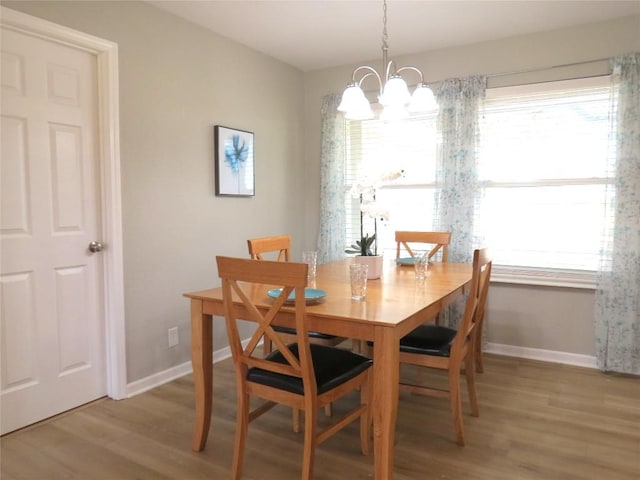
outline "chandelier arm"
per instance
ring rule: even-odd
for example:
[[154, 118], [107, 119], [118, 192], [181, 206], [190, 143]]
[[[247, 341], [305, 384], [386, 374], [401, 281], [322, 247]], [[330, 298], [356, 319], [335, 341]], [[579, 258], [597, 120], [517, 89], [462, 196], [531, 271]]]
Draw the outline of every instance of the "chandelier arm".
[[[383, 86], [382, 81], [380, 76], [376, 70], [369, 66], [360, 66], [355, 69], [352, 75], [352, 81], [354, 84], [357, 83], [358, 87], [360, 87], [362, 83], [367, 77], [371, 76], [375, 76], [378, 81], [380, 91], [382, 92], [382, 88]], [[368, 72], [361, 77], [356, 83], [356, 76], [358, 72], [363, 70]]]
[[395, 75], [400, 71], [396, 69], [395, 63], [392, 59], [386, 64], [385, 77], [385, 83], [388, 82], [392, 74]]
[[403, 71], [406, 70], [411, 70], [418, 73], [418, 74], [420, 78], [420, 83], [424, 83], [424, 78], [422, 73], [418, 68], [411, 66], [403, 66], [405, 67], [401, 67], [396, 70], [396, 74], [398, 74]]

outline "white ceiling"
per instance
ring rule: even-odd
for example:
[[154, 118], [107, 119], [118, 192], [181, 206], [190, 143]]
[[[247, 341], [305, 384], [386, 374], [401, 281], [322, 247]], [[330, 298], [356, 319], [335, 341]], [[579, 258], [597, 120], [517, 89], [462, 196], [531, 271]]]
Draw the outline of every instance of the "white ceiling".
[[[361, 62], [381, 58], [382, 14], [382, 1], [360, 0], [264, 0], [260, 1], [238, 0], [148, 0], [149, 3], [305, 71]], [[547, 1], [429, 0], [388, 0], [388, 32], [389, 56], [394, 56], [427, 51], [607, 20], [632, 15], [640, 15], [640, 1], [579, 1], [551, 0]]]

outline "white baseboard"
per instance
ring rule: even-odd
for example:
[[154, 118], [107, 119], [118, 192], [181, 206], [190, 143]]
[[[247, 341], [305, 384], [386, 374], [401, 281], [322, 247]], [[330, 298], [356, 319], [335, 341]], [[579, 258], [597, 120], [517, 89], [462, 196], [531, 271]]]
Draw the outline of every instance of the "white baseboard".
[[191, 361], [189, 361], [163, 371], [133, 382], [128, 384], [127, 383], [125, 399], [145, 392], [156, 387], [174, 380], [192, 372], [192, 366]]
[[[181, 377], [189, 374], [193, 372], [191, 360], [166, 370], [152, 375], [128, 384], [126, 388], [126, 398], [132, 397]], [[231, 357], [231, 350], [228, 346], [213, 352], [213, 364], [217, 363]], [[244, 340], [243, 345], [245, 347], [249, 340]]]
[[532, 348], [492, 343], [488, 343], [483, 351], [490, 353], [542, 361], [591, 368], [597, 368], [596, 359], [594, 356]]
[[[595, 357], [586, 355], [538, 349], [492, 343], [488, 343], [483, 351], [489, 353], [563, 364], [592, 368], [597, 368]], [[190, 361], [134, 382], [127, 384], [126, 397], [131, 397], [139, 394], [188, 374], [192, 373], [192, 366]], [[227, 346], [214, 352], [213, 359], [214, 364], [231, 357], [231, 349]], [[247, 340], [242, 344], [246, 347]]]

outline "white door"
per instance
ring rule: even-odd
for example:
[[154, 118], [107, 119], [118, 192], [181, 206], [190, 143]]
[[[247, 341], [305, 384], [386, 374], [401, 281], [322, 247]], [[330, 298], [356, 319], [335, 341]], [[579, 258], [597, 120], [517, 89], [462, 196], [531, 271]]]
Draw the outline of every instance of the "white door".
[[5, 433], [64, 411], [105, 395], [107, 391], [105, 352], [104, 283], [103, 253], [89, 251], [90, 242], [102, 240], [98, 115], [97, 60], [92, 53], [19, 32], [2, 29], [2, 77], [0, 185], [1, 191], [0, 244], [1, 332], [1, 432]]

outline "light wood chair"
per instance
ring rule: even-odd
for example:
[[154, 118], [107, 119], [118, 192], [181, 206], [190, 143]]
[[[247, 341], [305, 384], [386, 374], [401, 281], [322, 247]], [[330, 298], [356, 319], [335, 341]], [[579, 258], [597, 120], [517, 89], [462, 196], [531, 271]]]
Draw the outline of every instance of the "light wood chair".
[[460, 386], [460, 377], [463, 367], [466, 377], [472, 417], [479, 415], [474, 376], [475, 347], [478, 340], [478, 325], [481, 320], [481, 304], [487, 293], [489, 284], [492, 262], [486, 249], [474, 250], [472, 281], [463, 316], [457, 330], [432, 324], [422, 325], [411, 332], [400, 340], [400, 363], [448, 371], [448, 389], [439, 389], [413, 384], [401, 383], [399, 388], [415, 393], [432, 396], [449, 398], [453, 419], [457, 443], [462, 446], [465, 444]]
[[421, 243], [434, 245], [428, 253], [428, 259], [430, 260], [441, 250], [440, 260], [443, 262], [448, 262], [448, 249], [451, 237], [451, 232], [409, 231], [395, 231], [395, 238], [397, 245], [396, 258], [400, 258], [404, 249], [412, 257], [417, 256], [411, 245], [417, 243]]
[[[415, 257], [415, 253], [412, 249], [410, 244], [423, 243], [434, 245], [427, 255], [430, 260], [441, 250], [440, 260], [443, 262], [448, 262], [448, 249], [451, 237], [451, 232], [396, 231], [395, 236], [397, 247], [396, 258], [400, 258], [402, 250], [406, 250], [411, 257]], [[483, 366], [482, 355], [483, 351], [482, 338], [486, 299], [486, 290], [478, 308], [478, 317], [476, 343], [474, 351], [475, 359], [475, 369], [477, 373], [483, 373]], [[435, 320], [436, 325], [440, 323], [438, 314]]]
[[[277, 235], [279, 236], [261, 237], [247, 240], [249, 253], [252, 259], [259, 260], [265, 260], [265, 256], [269, 254], [278, 261], [290, 261], [291, 239], [290, 235]], [[308, 333], [311, 343], [329, 346], [335, 346], [343, 342], [345, 338], [312, 331]], [[285, 343], [295, 342], [297, 337], [295, 329], [286, 327], [274, 326], [274, 330], [282, 337]], [[293, 428], [294, 432], [299, 432], [300, 428], [299, 411], [294, 409], [292, 414]], [[266, 356], [272, 351], [272, 340], [266, 335], [263, 340], [263, 351]], [[330, 417], [332, 413], [330, 404], [325, 406], [325, 414]]]
[[273, 236], [250, 239], [247, 241], [248, 245], [249, 253], [252, 259], [265, 260], [264, 255], [270, 253], [277, 253], [276, 261], [290, 261], [291, 239], [290, 235], [279, 235], [277, 236]]
[[483, 327], [485, 319], [485, 311], [489, 288], [488, 283], [482, 291], [477, 310], [476, 329], [474, 347], [474, 357], [475, 371], [478, 373], [484, 373], [483, 356], [483, 346], [482, 341], [483, 331]]
[[[308, 265], [301, 263], [251, 260], [217, 256], [218, 273], [222, 281], [224, 311], [229, 341], [236, 372], [237, 404], [236, 432], [232, 468], [232, 479], [240, 479], [249, 423], [277, 404], [284, 404], [305, 411], [304, 442], [301, 479], [311, 480], [315, 447], [355, 420], [360, 418], [360, 441], [363, 454], [369, 454], [371, 416], [370, 412], [371, 384], [369, 377], [372, 363], [370, 359], [347, 350], [310, 343], [306, 323], [306, 306], [304, 296]], [[360, 389], [360, 404], [330, 426], [320, 431], [317, 426], [317, 410], [356, 389]], [[287, 346], [271, 325], [293, 290], [295, 294], [295, 310], [296, 342]], [[282, 293], [273, 302], [268, 311], [262, 311], [252, 302], [250, 291], [257, 284], [282, 286]], [[242, 346], [237, 324], [239, 310], [245, 311], [245, 318], [257, 322], [257, 328], [246, 347]], [[254, 356], [255, 349], [264, 336], [269, 338], [277, 348], [266, 357]], [[257, 397], [267, 401], [254, 409], [250, 410], [250, 397]], [[242, 302], [242, 309], [236, 308], [233, 303], [234, 296]]]

